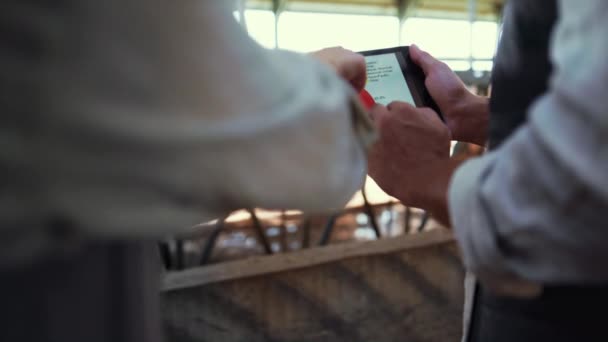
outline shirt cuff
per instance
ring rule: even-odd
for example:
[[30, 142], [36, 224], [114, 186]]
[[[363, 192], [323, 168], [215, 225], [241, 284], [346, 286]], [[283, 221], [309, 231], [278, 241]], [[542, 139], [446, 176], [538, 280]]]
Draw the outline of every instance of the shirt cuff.
[[378, 133], [374, 124], [372, 121], [368, 111], [364, 107], [357, 96], [353, 96], [350, 98], [353, 129], [360, 145], [366, 153], [370, 150], [372, 145], [378, 140]]
[[456, 238], [461, 248], [461, 252], [465, 266], [470, 271], [474, 273], [486, 287], [499, 294], [518, 297], [533, 297], [539, 295], [540, 286], [517, 277], [512, 271], [501, 245], [501, 238], [497, 232], [498, 227], [489, 208], [481, 195], [481, 189], [485, 180], [491, 172], [498, 155], [496, 152], [487, 154], [483, 157], [471, 160], [467, 162], [457, 170], [451, 181], [449, 192], [449, 209]]
[[503, 261], [500, 255], [491, 215], [485, 207], [480, 192], [484, 180], [491, 170], [496, 158], [495, 153], [489, 153], [485, 156], [467, 161], [457, 170], [452, 178], [448, 195], [449, 210], [455, 235], [461, 248], [464, 263], [467, 269], [480, 276], [491, 268], [492, 272], [496, 271], [501, 272], [497, 268]]

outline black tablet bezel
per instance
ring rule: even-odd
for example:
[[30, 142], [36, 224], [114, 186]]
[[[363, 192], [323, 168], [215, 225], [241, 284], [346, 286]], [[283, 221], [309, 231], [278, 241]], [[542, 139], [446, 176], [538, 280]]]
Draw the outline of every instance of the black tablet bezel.
[[409, 46], [403, 46], [399, 47], [389, 48], [359, 52], [365, 56], [369, 56], [389, 54], [393, 53], [397, 55], [397, 59], [399, 63], [409, 89], [417, 107], [428, 107], [436, 111], [441, 120], [445, 122], [444, 118], [438, 107], [433, 99], [430, 95], [425, 85], [425, 76], [423, 70], [411, 60], [409, 53]]

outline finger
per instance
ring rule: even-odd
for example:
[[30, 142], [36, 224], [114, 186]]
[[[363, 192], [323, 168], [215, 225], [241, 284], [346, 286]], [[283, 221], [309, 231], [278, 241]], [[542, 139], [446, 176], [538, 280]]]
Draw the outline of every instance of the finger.
[[369, 113], [371, 120], [375, 123], [377, 123], [384, 117], [388, 114], [388, 112], [387, 108], [377, 103], [374, 107], [373, 106], [369, 112]]
[[355, 90], [360, 91], [364, 88], [367, 80], [366, 64], [364, 56], [354, 53], [347, 60], [343, 65], [342, 73], [344, 78], [348, 80]]
[[428, 53], [422, 50], [416, 45], [411, 45], [409, 50], [411, 58], [423, 71], [427, 75], [430, 73], [433, 66], [437, 64], [438, 60], [433, 57]]
[[414, 109], [416, 109], [416, 107], [408, 103], [399, 101], [395, 101], [386, 106], [389, 111], [410, 111]]
[[422, 112], [431, 120], [436, 122], [434, 123], [445, 125], [445, 123], [441, 120], [439, 116], [433, 109], [424, 107], [426, 108], [421, 108]]

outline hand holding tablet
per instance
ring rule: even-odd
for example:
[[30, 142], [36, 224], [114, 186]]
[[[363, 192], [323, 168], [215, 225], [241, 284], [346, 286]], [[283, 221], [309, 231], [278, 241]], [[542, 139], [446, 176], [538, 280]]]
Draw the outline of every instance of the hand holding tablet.
[[[431, 107], [443, 121], [444, 119], [439, 109], [429, 94], [425, 86], [425, 76], [421, 68], [416, 65], [411, 59], [409, 55], [409, 47], [398, 47], [393, 48], [361, 52], [365, 57], [367, 68], [367, 73], [368, 79], [364, 91], [360, 95], [363, 102], [369, 109], [375, 103], [386, 105], [392, 102], [397, 101], [409, 103], [418, 107]], [[373, 102], [369, 100], [368, 95], [371, 95]]]

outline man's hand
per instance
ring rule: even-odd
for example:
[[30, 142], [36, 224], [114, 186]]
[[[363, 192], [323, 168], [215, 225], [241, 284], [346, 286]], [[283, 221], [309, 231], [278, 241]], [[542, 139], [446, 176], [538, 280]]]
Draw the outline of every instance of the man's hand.
[[380, 134], [380, 140], [373, 146], [369, 156], [369, 174], [384, 191], [402, 201], [405, 205], [426, 209], [445, 224], [449, 224], [449, 217], [447, 209], [447, 191], [451, 175], [460, 162], [451, 160], [449, 156], [451, 139], [450, 131], [440, 120], [435, 112], [426, 108], [417, 108], [403, 102], [393, 102], [387, 107], [377, 106], [372, 109], [371, 114]]
[[361, 91], [364, 87], [367, 79], [365, 57], [352, 51], [339, 47], [334, 47], [332, 48], [328, 48], [315, 52], [311, 53], [312, 56], [325, 63], [333, 67], [340, 76], [353, 86], [357, 92]]
[[452, 133], [454, 139], [459, 141], [468, 142], [480, 145], [484, 145], [487, 139], [489, 112], [488, 98], [473, 95], [466, 87], [457, 75], [444, 63], [434, 58], [413, 44], [410, 48], [410, 55], [413, 61], [421, 67], [426, 76], [425, 84], [429, 92], [446, 118], [446, 122]]

